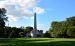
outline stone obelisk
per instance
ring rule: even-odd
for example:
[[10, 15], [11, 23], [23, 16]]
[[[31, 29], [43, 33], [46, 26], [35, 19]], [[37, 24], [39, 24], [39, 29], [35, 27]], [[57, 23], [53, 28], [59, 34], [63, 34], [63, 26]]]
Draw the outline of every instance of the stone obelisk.
[[32, 30], [32, 34], [30, 35], [34, 38], [37, 38], [37, 36], [39, 33], [37, 29], [37, 22], [36, 13], [34, 13], [34, 29]]
[[34, 30], [37, 31], [37, 22], [36, 17], [36, 13], [34, 13]]

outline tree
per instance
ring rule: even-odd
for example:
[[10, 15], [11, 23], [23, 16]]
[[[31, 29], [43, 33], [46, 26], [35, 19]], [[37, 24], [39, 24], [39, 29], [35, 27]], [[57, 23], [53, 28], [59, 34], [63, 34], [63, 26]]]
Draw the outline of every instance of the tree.
[[6, 13], [6, 9], [4, 8], [0, 8], [0, 27], [5, 27], [5, 21], [7, 21], [7, 18], [5, 14]]
[[0, 8], [0, 37], [4, 37], [4, 31], [5, 33], [4, 29], [5, 25], [5, 21], [7, 21], [7, 18], [5, 14], [6, 14], [6, 9], [4, 8]]
[[62, 32], [63, 27], [62, 26], [62, 22], [59, 22], [53, 21], [51, 25], [53, 31], [51, 32], [51, 36], [54, 37], [62, 37], [63, 35], [63, 30]]
[[25, 32], [28, 33], [30, 33], [33, 29], [34, 28], [29, 26], [25, 28]]
[[51, 26], [52, 32], [51, 31], [51, 30], [49, 30], [51, 33], [50, 33], [52, 37], [75, 37], [75, 16], [68, 18], [64, 21], [59, 21], [61, 22], [53, 21], [51, 25]]
[[19, 32], [20, 37], [24, 37], [24, 32]]
[[66, 19], [68, 20], [66, 21], [68, 26], [75, 26], [75, 16], [71, 17]]
[[44, 34], [44, 37], [50, 38], [50, 34], [47, 30]]
[[72, 27], [68, 27], [67, 34], [67, 35], [71, 37], [75, 37], [75, 26], [70, 26]]
[[75, 37], [75, 16], [72, 17], [68, 18], [67, 19], [67, 26], [68, 24], [67, 29], [67, 35], [71, 37]]
[[19, 33], [22, 32], [24, 32], [24, 29], [22, 28], [12, 27], [10, 31], [10, 33], [8, 37], [11, 38], [16, 38], [20, 37]]

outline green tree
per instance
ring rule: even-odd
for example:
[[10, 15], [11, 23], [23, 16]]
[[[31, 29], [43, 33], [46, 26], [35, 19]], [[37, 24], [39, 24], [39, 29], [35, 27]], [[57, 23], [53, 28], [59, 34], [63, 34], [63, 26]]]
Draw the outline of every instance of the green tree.
[[6, 9], [4, 8], [0, 8], [0, 27], [5, 27], [5, 21], [7, 21], [7, 18], [5, 14], [6, 13]]
[[53, 31], [52, 30], [51, 36], [54, 37], [62, 37], [63, 33], [62, 32], [62, 22], [54, 22], [56, 21], [52, 22], [51, 26]]
[[20, 37], [24, 37], [24, 32], [19, 32]]
[[68, 27], [67, 34], [67, 35], [71, 37], [75, 37], [75, 26], [70, 26], [72, 27]]
[[67, 26], [66, 21], [62, 21], [58, 22], [57, 21], [53, 21], [51, 25], [51, 30], [48, 31], [51, 31], [52, 29], [51, 36], [54, 37], [66, 37], [67, 36], [66, 31], [67, 33]]
[[5, 21], [7, 21], [7, 18], [5, 14], [6, 14], [6, 9], [4, 8], [0, 8], [0, 37], [4, 37], [4, 31], [5, 33], [4, 29], [5, 25]]
[[47, 30], [44, 34], [44, 37], [50, 38], [50, 34]]
[[75, 37], [75, 16], [71, 17], [66, 19], [68, 20], [66, 21], [67, 23], [67, 35], [71, 37]]
[[33, 29], [34, 28], [29, 26], [25, 28], [25, 32], [28, 33], [30, 33]]
[[[75, 37], [75, 16], [68, 18], [64, 21], [56, 22], [58, 21], [53, 21], [51, 25], [52, 32], [50, 33], [52, 37]], [[49, 31], [50, 31], [50, 30], [49, 29]]]
[[11, 29], [8, 37], [11, 38], [16, 38], [20, 37], [19, 33], [22, 32], [24, 32], [24, 29], [22, 28], [12, 27]]
[[75, 16], [71, 17], [66, 19], [68, 20], [66, 21], [68, 26], [75, 26]]

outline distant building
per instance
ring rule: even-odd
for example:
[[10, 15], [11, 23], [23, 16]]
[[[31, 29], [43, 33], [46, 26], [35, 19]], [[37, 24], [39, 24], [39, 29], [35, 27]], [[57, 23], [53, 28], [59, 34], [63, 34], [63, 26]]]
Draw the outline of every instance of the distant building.
[[29, 33], [26, 33], [26, 37], [29, 38], [29, 37], [36, 38], [42, 38], [43, 36], [43, 30], [37, 30], [37, 32], [33, 30]]
[[43, 37], [43, 30], [41, 30], [33, 31], [35, 30], [31, 31], [31, 37], [36, 38], [38, 38], [41, 37], [39, 38]]

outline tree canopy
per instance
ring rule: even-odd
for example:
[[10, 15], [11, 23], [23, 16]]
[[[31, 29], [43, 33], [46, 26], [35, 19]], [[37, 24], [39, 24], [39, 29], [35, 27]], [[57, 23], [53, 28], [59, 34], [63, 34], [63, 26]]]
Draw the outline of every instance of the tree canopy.
[[[69, 18], [66, 18], [66, 20], [65, 21], [60, 21], [59, 23], [58, 21], [53, 21], [51, 25], [51, 28], [50, 28], [51, 30], [49, 30], [50, 33], [49, 33], [52, 37], [75, 37], [75, 16]], [[51, 31], [51, 30], [53, 30]]]
[[7, 21], [7, 18], [5, 14], [6, 14], [6, 9], [4, 8], [0, 8], [0, 27], [4, 27], [5, 25], [5, 21]]

